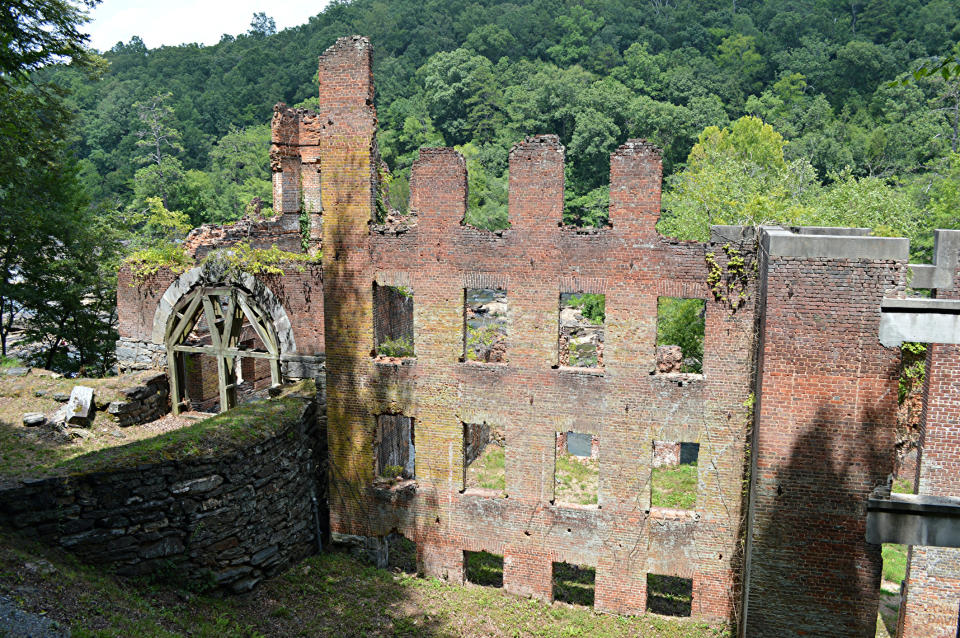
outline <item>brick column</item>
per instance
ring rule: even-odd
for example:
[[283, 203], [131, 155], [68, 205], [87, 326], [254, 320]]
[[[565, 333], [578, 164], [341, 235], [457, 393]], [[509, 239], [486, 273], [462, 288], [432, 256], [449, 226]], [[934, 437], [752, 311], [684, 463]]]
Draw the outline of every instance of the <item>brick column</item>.
[[[923, 414], [921, 422], [917, 476], [917, 494], [960, 497], [960, 345], [930, 344], [927, 351]], [[909, 551], [905, 595], [900, 614], [902, 627], [900, 638], [953, 638], [957, 633], [960, 598], [960, 549], [954, 548], [912, 546]]]
[[422, 542], [417, 545], [417, 555], [418, 569], [425, 577], [434, 577], [454, 584], [463, 585], [465, 578], [464, 552], [457, 546]]
[[505, 591], [520, 596], [533, 598], [548, 603], [553, 601], [552, 580], [552, 555], [548, 552], [522, 548], [504, 548], [504, 559], [503, 582]]

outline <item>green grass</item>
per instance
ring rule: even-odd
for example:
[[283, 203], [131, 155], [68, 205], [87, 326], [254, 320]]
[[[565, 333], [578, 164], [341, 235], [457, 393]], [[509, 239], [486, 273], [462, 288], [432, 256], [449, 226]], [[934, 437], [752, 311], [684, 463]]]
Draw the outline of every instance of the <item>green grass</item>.
[[690, 616], [692, 607], [692, 581], [684, 578], [652, 574], [648, 574], [647, 579], [648, 590], [647, 603], [648, 610], [654, 613], [673, 616]]
[[[422, 579], [405, 572], [375, 569], [343, 553], [327, 553], [308, 558], [274, 579], [263, 582], [252, 595], [236, 596], [185, 590], [173, 582], [134, 581], [116, 578], [95, 567], [85, 566], [65, 554], [7, 534], [0, 534], [0, 593], [15, 599], [29, 612], [43, 613], [69, 627], [78, 638], [192, 636], [254, 638], [261, 636], [416, 637], [515, 636], [544, 638], [644, 636], [650, 638], [719, 638], [729, 636], [724, 628], [688, 619], [672, 619], [651, 615], [632, 617], [598, 614], [586, 607], [542, 603], [512, 596], [492, 587], [458, 586], [431, 579]], [[583, 604], [592, 596], [588, 570], [562, 570], [556, 575], [571, 596]], [[24, 567], [41, 559], [48, 559], [57, 571], [46, 576]]]
[[564, 451], [557, 451], [556, 456], [555, 479], [555, 502], [564, 504], [593, 505], [598, 504], [599, 470], [599, 464], [597, 459], [575, 457]]
[[14, 357], [10, 357], [3, 354], [0, 358], [0, 369], [6, 369], [14, 367], [20, 367], [24, 365], [22, 361]]
[[244, 446], [252, 441], [269, 438], [294, 422], [305, 409], [303, 398], [288, 396], [267, 401], [246, 404], [183, 428], [121, 446], [102, 449], [58, 463], [54, 469], [62, 470], [73, 473], [96, 471], [121, 467], [132, 467], [148, 463], [218, 455]]
[[651, 507], [657, 507], [683, 509], [693, 509], [696, 503], [697, 481], [697, 463], [653, 468], [651, 475]]
[[492, 443], [486, 445], [481, 455], [467, 468], [466, 479], [466, 489], [479, 488], [502, 491], [506, 490], [505, 475], [505, 449]]
[[576, 605], [593, 606], [594, 602], [595, 580], [595, 568], [591, 567], [574, 565], [563, 562], [553, 564], [553, 590], [555, 600]]
[[466, 564], [466, 577], [469, 582], [479, 585], [493, 587], [503, 587], [503, 557], [486, 552], [465, 552]]
[[895, 479], [891, 489], [892, 493], [913, 494], [913, 479], [900, 478]]
[[900, 584], [905, 577], [907, 558], [907, 546], [898, 544], [887, 543], [882, 545], [883, 572], [883, 579]]

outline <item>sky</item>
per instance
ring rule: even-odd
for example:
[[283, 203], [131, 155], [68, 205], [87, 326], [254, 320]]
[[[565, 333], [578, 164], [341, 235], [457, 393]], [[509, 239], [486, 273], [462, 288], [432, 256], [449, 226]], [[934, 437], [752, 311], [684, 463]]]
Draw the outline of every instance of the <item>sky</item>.
[[101, 51], [109, 50], [119, 41], [128, 42], [132, 36], [139, 35], [148, 48], [197, 42], [208, 44], [216, 44], [224, 33], [236, 35], [247, 31], [254, 12], [263, 12], [274, 18], [278, 31], [305, 23], [313, 16], [321, 12], [330, 0], [319, 0], [295, 2], [288, 0], [182, 0], [104, 0], [90, 14], [92, 21], [86, 24], [86, 30], [90, 35], [90, 46]]

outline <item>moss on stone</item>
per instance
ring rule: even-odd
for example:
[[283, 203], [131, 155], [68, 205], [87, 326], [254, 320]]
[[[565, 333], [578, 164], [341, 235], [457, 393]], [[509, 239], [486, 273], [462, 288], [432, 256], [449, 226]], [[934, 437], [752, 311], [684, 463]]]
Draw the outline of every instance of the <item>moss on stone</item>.
[[77, 474], [121, 468], [128, 468], [174, 460], [178, 461], [218, 456], [238, 450], [255, 442], [273, 437], [300, 418], [307, 406], [306, 402], [315, 392], [315, 385], [311, 379], [286, 387], [278, 398], [243, 405], [192, 425], [151, 438], [116, 447], [102, 449], [64, 461], [54, 466], [54, 473]]

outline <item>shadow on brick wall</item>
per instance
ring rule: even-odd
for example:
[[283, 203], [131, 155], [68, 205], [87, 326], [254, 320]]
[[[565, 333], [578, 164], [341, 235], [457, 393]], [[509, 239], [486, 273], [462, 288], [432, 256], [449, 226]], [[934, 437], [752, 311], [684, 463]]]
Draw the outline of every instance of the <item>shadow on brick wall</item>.
[[751, 582], [747, 635], [760, 637], [812, 635], [846, 637], [855, 636], [872, 637], [875, 631], [882, 560], [879, 546], [865, 542], [866, 502], [870, 492], [893, 468], [893, 449], [885, 451], [877, 439], [891, 438], [884, 434], [885, 421], [877, 410], [865, 408], [861, 420], [853, 420], [853, 408], [822, 405], [794, 441], [788, 457], [780, 466], [758, 469]]

